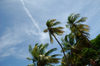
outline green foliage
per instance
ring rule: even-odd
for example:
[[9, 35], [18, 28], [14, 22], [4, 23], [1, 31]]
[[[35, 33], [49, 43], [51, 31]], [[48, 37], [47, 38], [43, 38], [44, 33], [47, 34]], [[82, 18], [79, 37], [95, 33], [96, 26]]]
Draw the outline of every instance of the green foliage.
[[[60, 55], [59, 54], [53, 54], [52, 56], [51, 53], [57, 50], [56, 48], [50, 49], [50, 50], [46, 51], [46, 48], [48, 47], [48, 44], [41, 44], [39, 45], [39, 44], [35, 44], [34, 48], [32, 49], [31, 45], [29, 45], [29, 51], [31, 54], [33, 58], [29, 58], [29, 57], [27, 57], [28, 60], [32, 60], [33, 61], [33, 63], [36, 63], [37, 62], [37, 64], [39, 66], [43, 65], [44, 66], [44, 65], [48, 65], [52, 63], [58, 63], [59, 62], [59, 58], [55, 58]], [[30, 64], [29, 66], [31, 66]], [[31, 51], [31, 52], [30, 52]]]
[[95, 39], [91, 40], [91, 42], [94, 48], [98, 50], [100, 49], [100, 33]]
[[92, 48], [84, 48], [81, 52], [81, 53], [82, 58], [81, 59], [82, 63], [86, 64], [90, 63], [90, 59], [96, 60], [97, 58], [97, 51]]

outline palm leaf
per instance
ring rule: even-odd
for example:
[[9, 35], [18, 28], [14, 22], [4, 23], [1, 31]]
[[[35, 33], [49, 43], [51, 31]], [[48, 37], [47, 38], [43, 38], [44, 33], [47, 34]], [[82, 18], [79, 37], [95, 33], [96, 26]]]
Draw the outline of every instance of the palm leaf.
[[45, 53], [45, 56], [47, 56], [51, 54], [53, 52], [57, 50], [57, 48], [52, 48], [54, 49], [51, 49]]
[[36, 44], [32, 51], [32, 56], [36, 59], [38, 59], [40, 51], [39, 53], [39, 49], [37, 45]]
[[85, 24], [78, 24], [77, 27], [80, 28], [89, 28], [89, 26]]
[[51, 33], [49, 33], [50, 41], [52, 43], [53, 43], [53, 39], [51, 35]]
[[88, 32], [90, 30], [88, 29], [80, 29], [80, 31], [84, 31]]
[[57, 27], [54, 29], [64, 29], [64, 27]]
[[56, 20], [57, 19], [55, 19], [48, 20], [52, 23], [56, 21]]
[[76, 14], [72, 16], [74, 17], [73, 22], [75, 22], [80, 16], [80, 14]]
[[53, 54], [55, 55], [51, 55], [51, 57], [61, 56], [61, 54]]
[[48, 32], [48, 29], [45, 29], [44, 32]]
[[45, 44], [41, 46], [40, 51], [41, 54], [44, 54], [45, 50], [48, 46], [48, 44]]
[[66, 28], [69, 28], [71, 26], [67, 25], [66, 24]]
[[37, 47], [39, 47], [39, 49], [44, 45], [42, 44], [41, 44]]
[[27, 58], [28, 60], [32, 60], [32, 58], [28, 57]]
[[54, 25], [52, 26], [55, 26], [59, 24], [60, 24], [60, 22], [56, 22], [52, 24]]
[[[63, 33], [64, 31], [60, 29], [56, 28], [53, 28], [53, 30], [56, 34], [57, 31], [59, 33]], [[60, 27], [59, 26], [59, 28], [60, 28]]]
[[68, 23], [72, 23], [73, 13], [68, 17]]
[[58, 35], [62, 35], [63, 33], [58, 32], [54, 32]]
[[30, 44], [29, 46], [29, 52], [31, 53], [32, 52], [32, 48]]
[[85, 22], [87, 18], [88, 17], [82, 17], [81, 19], [76, 22], [76, 23]]

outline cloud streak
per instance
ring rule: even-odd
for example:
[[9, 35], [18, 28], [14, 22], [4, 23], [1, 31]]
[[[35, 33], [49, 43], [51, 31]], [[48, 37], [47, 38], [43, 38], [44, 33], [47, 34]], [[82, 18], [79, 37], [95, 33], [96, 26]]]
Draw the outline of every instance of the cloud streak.
[[[23, 47], [20, 49], [21, 51], [17, 51], [18, 54], [16, 54], [16, 50], [19, 48], [15, 46], [17, 46], [22, 43], [26, 41], [24, 40], [31, 39], [35, 39], [33, 37], [36, 36], [35, 40], [36, 38], [36, 40], [39, 39], [37, 40], [43, 43], [46, 41], [44, 40], [48, 40], [47, 37], [48, 39], [48, 34], [46, 34], [41, 31], [39, 26], [35, 20], [32, 16], [30, 12], [26, 6], [25, 5], [24, 1], [22, 0], [20, 0], [26, 13], [31, 20], [34, 27], [37, 27], [35, 29], [31, 26], [30, 25], [29, 23], [25, 23], [25, 22], [21, 24], [21, 22], [18, 26], [18, 24], [13, 26], [12, 28], [8, 28], [2, 36], [1, 35], [0, 42], [1, 46], [0, 47], [0, 52], [1, 56], [0, 57], [12, 56], [10, 55], [17, 57], [24, 57], [22, 56], [26, 55], [24, 58], [28, 55], [24, 52], [22, 52], [27, 50], [23, 50], [24, 48]], [[2, 52], [5, 50], [8, 50], [6, 52]], [[36, 30], [37, 28], [37, 32], [33, 30], [35, 30]], [[21, 53], [23, 54], [20, 54]]]
[[36, 32], [34, 32], [34, 34], [40, 36], [40, 41], [43, 42], [46, 38], [47, 40], [47, 34], [46, 34], [41, 31], [39, 26], [36, 21], [32, 16], [30, 12], [26, 6], [25, 5], [24, 0], [20, 0], [22, 4], [25, 11], [31, 20], [34, 26], [38, 29], [38, 33]]
[[24, 1], [22, 0], [20, 0], [22, 4], [25, 11], [31, 20], [33, 24], [34, 25], [36, 25], [34, 26], [38, 29], [39, 33], [41, 31], [38, 25], [35, 20], [32, 16], [30, 12], [26, 6], [25, 5]]

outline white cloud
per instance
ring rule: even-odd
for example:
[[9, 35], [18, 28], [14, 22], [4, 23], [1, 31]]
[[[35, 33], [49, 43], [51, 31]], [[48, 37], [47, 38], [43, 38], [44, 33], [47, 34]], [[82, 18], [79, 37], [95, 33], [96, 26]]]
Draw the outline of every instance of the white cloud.
[[2, 58], [3, 57], [9, 56], [15, 54], [15, 49], [17, 48], [13, 47], [12, 48], [8, 48], [10, 49], [3, 52], [5, 53], [2, 53], [0, 57]]
[[31, 20], [33, 24], [38, 30], [40, 33], [40, 28], [36, 21], [32, 16], [30, 12], [26, 6], [25, 5], [24, 1], [22, 0], [20, 0], [22, 4], [24, 9], [28, 16]]
[[48, 33], [45, 33], [41, 32], [40, 35], [40, 39], [41, 43], [47, 43], [49, 39], [49, 37]]

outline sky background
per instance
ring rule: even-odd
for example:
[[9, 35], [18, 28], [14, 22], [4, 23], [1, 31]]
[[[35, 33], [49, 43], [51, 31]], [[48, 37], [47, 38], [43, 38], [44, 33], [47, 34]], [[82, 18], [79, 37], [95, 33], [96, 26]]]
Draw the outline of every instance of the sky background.
[[[92, 39], [96, 37], [99, 34], [100, 30], [100, 0], [0, 0], [0, 66], [26, 66], [30, 63], [32, 63], [32, 62], [27, 60], [26, 57], [30, 56], [29, 52], [28, 51], [28, 46], [30, 43], [33, 47], [35, 43], [50, 43], [48, 33], [43, 33], [43, 31], [46, 27], [46, 25], [45, 24], [48, 19], [57, 19], [57, 21], [61, 21], [62, 24], [60, 25], [64, 27], [67, 21], [67, 17], [72, 13], [79, 13], [82, 15], [80, 16], [88, 17], [87, 21], [86, 22], [90, 27], [90, 39]], [[49, 49], [55, 47], [56, 47], [60, 48], [54, 40], [54, 44], [50, 45], [49, 48]], [[66, 33], [69, 33], [68, 29], [63, 29], [66, 30]], [[55, 53], [59, 53], [58, 51]]]

